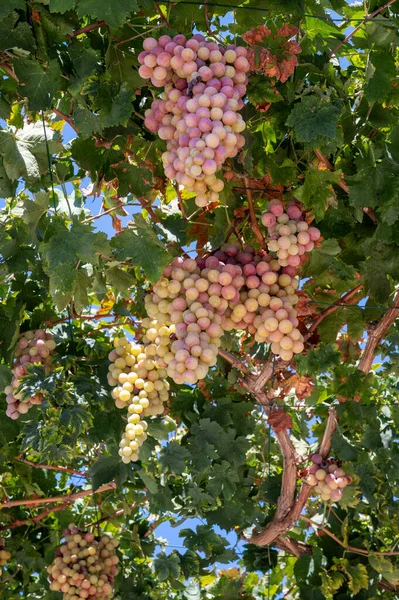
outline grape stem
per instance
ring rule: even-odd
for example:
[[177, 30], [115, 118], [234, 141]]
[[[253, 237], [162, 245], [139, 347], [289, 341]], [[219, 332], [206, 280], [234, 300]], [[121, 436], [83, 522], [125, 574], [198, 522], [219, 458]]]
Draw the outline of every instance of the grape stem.
[[244, 179], [245, 184], [248, 203], [252, 228], [252, 230], [258, 242], [262, 248], [265, 248], [265, 239], [259, 227], [258, 221], [255, 213], [252, 195], [252, 191], [250, 187], [249, 182], [247, 178]]
[[[66, 502], [68, 505], [78, 499], [91, 495], [93, 492], [92, 488], [76, 492], [76, 493], [47, 498], [35, 498], [15, 500], [10, 500], [0, 503], [0, 509], [24, 505], [25, 506], [36, 506], [47, 503]], [[99, 487], [96, 491], [96, 493], [100, 493], [117, 488], [115, 482], [110, 482]]]

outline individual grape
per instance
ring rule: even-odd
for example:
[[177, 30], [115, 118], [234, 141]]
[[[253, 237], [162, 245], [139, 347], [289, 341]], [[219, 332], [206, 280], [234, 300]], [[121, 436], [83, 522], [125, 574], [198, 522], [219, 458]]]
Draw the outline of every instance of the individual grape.
[[5, 549], [5, 544], [4, 539], [0, 539], [0, 567], [2, 567], [6, 565], [9, 561], [11, 557], [11, 553]]
[[38, 392], [33, 396], [29, 398], [25, 398], [18, 390], [21, 378], [28, 374], [28, 364], [38, 364], [43, 365], [46, 375], [51, 372], [52, 364], [52, 358], [56, 345], [51, 333], [45, 332], [42, 328], [35, 331], [28, 331], [21, 334], [16, 348], [14, 361], [12, 368], [12, 380], [10, 385], [5, 388], [6, 399], [7, 403], [6, 415], [15, 421], [22, 414], [26, 414], [33, 405], [42, 403], [43, 399], [42, 393]]
[[164, 46], [161, 42], [163, 35], [158, 41], [148, 37], [143, 44], [144, 51], [138, 57], [140, 63], [139, 74], [145, 79], [150, 79], [153, 86], [164, 90], [145, 113], [145, 124], [148, 129], [166, 141], [167, 151], [162, 156], [165, 175], [196, 195], [196, 205], [203, 208], [211, 202], [217, 202], [225, 184], [217, 175], [226, 159], [235, 156], [245, 141], [241, 133], [245, 128], [245, 123], [238, 112], [243, 106], [242, 98], [246, 92], [248, 65], [246, 57], [247, 50], [243, 47], [231, 47], [227, 51], [211, 42], [207, 42], [203, 36], [198, 35], [187, 41], [185, 37], [176, 36]]
[[119, 542], [106, 535], [95, 537], [93, 533], [79, 529], [72, 523], [63, 533], [64, 541], [57, 551], [53, 562], [47, 567], [50, 583], [50, 590], [63, 593], [63, 600], [78, 600], [88, 598], [92, 600], [109, 600], [114, 596], [113, 587], [115, 578], [118, 572], [117, 565], [119, 561], [116, 551]]

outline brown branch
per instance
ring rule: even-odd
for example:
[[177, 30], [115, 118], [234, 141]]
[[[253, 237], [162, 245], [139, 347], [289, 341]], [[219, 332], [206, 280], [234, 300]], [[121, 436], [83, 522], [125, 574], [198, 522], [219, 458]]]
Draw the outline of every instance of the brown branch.
[[10, 66], [9, 66], [5, 63], [0, 63], [0, 68], [1, 68], [12, 78], [17, 82], [19, 83], [19, 79], [18, 78]]
[[[286, 440], [276, 435], [283, 456], [284, 464], [283, 480], [277, 509], [273, 518], [262, 531], [253, 535], [248, 542], [261, 546], [269, 545], [282, 535], [287, 533], [295, 524], [300, 517], [303, 509], [313, 488], [304, 482], [301, 487], [294, 502], [292, 489], [295, 492], [297, 473], [295, 455], [295, 451], [289, 438], [287, 433], [284, 432], [289, 440], [289, 444], [293, 450], [287, 445]], [[325, 459], [330, 451], [331, 437], [336, 425], [336, 412], [334, 408], [330, 408], [325, 430], [319, 448], [319, 452]], [[290, 481], [286, 475], [286, 470], [289, 470]]]
[[185, 220], [188, 220], [187, 217], [184, 206], [183, 201], [179, 187], [179, 186], [176, 182], [173, 186], [176, 192], [178, 201], [178, 205], [182, 215]]
[[101, 20], [97, 22], [86, 26], [80, 29], [75, 30], [71, 35], [66, 37], [72, 38], [82, 34], [85, 33], [92, 31], [92, 30], [100, 28], [106, 25], [106, 21], [102, 20]]
[[317, 328], [322, 321], [329, 315], [345, 304], [349, 304], [357, 294], [363, 287], [363, 283], [357, 286], [345, 294], [334, 304], [330, 306], [320, 314], [318, 318], [314, 322], [308, 330], [304, 337], [305, 342]]
[[[76, 493], [48, 498], [39, 498], [5, 501], [0, 504], [0, 509], [18, 506], [36, 506], [48, 503], [65, 502], [69, 504], [76, 500], [93, 494], [93, 490], [91, 487], [90, 489], [81, 491]], [[109, 483], [105, 484], [96, 490], [96, 493], [99, 493], [115, 489], [117, 484], [114, 481]]]
[[44, 511], [36, 516], [26, 519], [21, 520], [17, 520], [12, 523], [8, 525], [4, 525], [0, 527], [0, 530], [10, 530], [21, 526], [28, 525], [32, 524], [32, 522], [37, 523], [44, 519], [47, 516], [54, 513], [65, 509], [70, 506], [70, 502], [65, 502], [65, 503], [55, 506], [49, 508]]
[[69, 473], [73, 474], [87, 478], [88, 474], [81, 471], [66, 467], [58, 466], [54, 466], [36, 463], [22, 458], [19, 455], [15, 460], [33, 467], [34, 468], [41, 468], [47, 470], [51, 470], [59, 472]]
[[376, 551], [371, 551], [364, 549], [355, 547], [348, 545], [343, 542], [336, 536], [325, 527], [321, 526], [313, 521], [309, 518], [305, 516], [301, 516], [301, 519], [310, 524], [315, 531], [320, 530], [332, 539], [338, 544], [346, 551], [359, 554], [366, 556], [373, 554], [380, 556], [399, 556], [399, 552], [391, 551], [382, 552]]
[[[94, 215], [82, 221], [82, 224], [86, 224], [104, 216], [116, 210], [122, 209], [124, 208], [123, 204], [122, 206], [118, 206], [108, 209], [103, 212], [96, 215]], [[127, 216], [127, 212], [126, 215], [124, 216]]]
[[235, 368], [239, 370], [244, 374], [248, 374], [248, 370], [244, 363], [232, 354], [227, 351], [220, 348], [218, 349], [218, 354], [228, 362]]
[[294, 539], [288, 536], [279, 536], [272, 545], [299, 558], [302, 554], [312, 554], [312, 546], [300, 541]]
[[258, 242], [263, 249], [265, 246], [265, 240], [258, 223], [255, 212], [254, 207], [252, 195], [252, 191], [250, 188], [249, 182], [247, 178], [245, 178], [246, 193], [247, 197], [250, 215], [251, 223], [252, 227], [251, 228]]
[[334, 49], [329, 52], [329, 59], [343, 46], [357, 33], [361, 27], [371, 19], [372, 19], [388, 7], [396, 2], [396, 0], [390, 0], [372, 13], [364, 18], [362, 22], [358, 25], [345, 37], [343, 41], [338, 44]]
[[392, 306], [386, 312], [373, 331], [369, 332], [369, 335], [364, 352], [359, 362], [358, 369], [366, 374], [370, 371], [374, 358], [376, 350], [383, 337], [393, 324], [399, 315], [399, 292], [396, 292], [395, 298]]
[[170, 28], [171, 27], [166, 17], [163, 13], [157, 2], [154, 2], [154, 5], [163, 22], [165, 26]]
[[74, 123], [71, 117], [68, 116], [61, 112], [57, 109], [56, 108], [52, 108], [52, 112], [53, 112], [63, 120], [68, 123], [73, 130], [78, 134], [79, 134], [79, 132]]

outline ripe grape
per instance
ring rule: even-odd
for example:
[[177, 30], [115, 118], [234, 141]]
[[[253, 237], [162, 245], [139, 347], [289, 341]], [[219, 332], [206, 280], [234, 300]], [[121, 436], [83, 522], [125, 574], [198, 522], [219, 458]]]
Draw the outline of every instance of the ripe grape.
[[70, 524], [67, 529], [63, 532], [64, 542], [57, 551], [54, 561], [47, 567], [50, 583], [50, 590], [63, 593], [63, 600], [79, 600], [87, 598], [91, 600], [109, 600], [114, 596], [113, 588], [114, 580], [118, 572], [117, 564], [119, 560], [116, 554], [117, 540], [111, 538], [107, 535], [97, 536], [90, 532], [78, 529], [74, 524]]
[[20, 336], [15, 353], [15, 357], [12, 368], [12, 379], [11, 384], [6, 387], [4, 391], [6, 395], [7, 406], [6, 415], [15, 421], [22, 414], [26, 414], [33, 405], [42, 403], [43, 397], [40, 392], [29, 398], [23, 397], [22, 393], [18, 391], [21, 383], [21, 378], [28, 374], [28, 364], [42, 364], [47, 375], [51, 372], [52, 357], [56, 346], [55, 342], [51, 333], [46, 332], [42, 329], [25, 332]]
[[183, 36], [161, 36], [158, 41], [148, 37], [143, 44], [144, 51], [137, 56], [140, 63], [139, 74], [145, 79], [150, 79], [153, 86], [164, 90], [145, 113], [145, 126], [166, 142], [167, 151], [162, 156], [165, 175], [189, 191], [195, 193], [197, 206], [204, 207], [211, 202], [218, 202], [224, 183], [217, 175], [226, 159], [236, 155], [245, 142], [241, 133], [245, 128], [245, 123], [238, 111], [244, 106], [243, 99], [248, 81], [246, 74], [250, 68], [246, 57], [247, 49], [232, 45], [225, 48], [207, 40], [201, 35], [196, 33], [189, 41]]
[[0, 567], [2, 567], [6, 565], [9, 561], [11, 557], [11, 553], [5, 549], [4, 540], [0, 540]]

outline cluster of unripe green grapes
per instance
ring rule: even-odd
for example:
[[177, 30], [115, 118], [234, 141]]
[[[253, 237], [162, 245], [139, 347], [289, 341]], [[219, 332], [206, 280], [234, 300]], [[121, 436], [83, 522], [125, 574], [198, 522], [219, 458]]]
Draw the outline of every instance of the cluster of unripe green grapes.
[[204, 207], [211, 202], [217, 202], [225, 183], [216, 176], [226, 159], [236, 156], [246, 141], [241, 133], [245, 128], [245, 123], [238, 111], [245, 106], [242, 99], [246, 92], [248, 70], [247, 49], [233, 45], [223, 47], [214, 42], [209, 42], [199, 33], [188, 40], [180, 34], [172, 38], [163, 34], [159, 39], [147, 38], [143, 44], [144, 51], [138, 57], [141, 66], [138, 70], [142, 78], [149, 79], [156, 88], [164, 87], [164, 92], [152, 102], [151, 108], [145, 112], [145, 125], [167, 143], [167, 151], [162, 155], [165, 175], [187, 189], [196, 193], [196, 206]]
[[54, 561], [47, 569], [50, 581], [50, 590], [63, 593], [63, 600], [110, 600], [113, 596], [113, 589], [114, 579], [118, 572], [117, 564], [119, 560], [116, 554], [117, 540], [110, 538], [107, 534], [97, 538], [93, 533], [79, 529], [71, 523], [63, 533], [65, 540], [57, 551]]
[[42, 328], [35, 331], [27, 331], [20, 336], [15, 353], [15, 359], [12, 368], [12, 380], [10, 385], [5, 388], [7, 405], [6, 415], [15, 421], [21, 414], [25, 414], [34, 405], [42, 403], [43, 399], [42, 394], [38, 393], [31, 397], [24, 399], [18, 389], [21, 383], [20, 379], [28, 373], [27, 368], [28, 364], [40, 364], [44, 366], [46, 373], [51, 371], [52, 354], [56, 346], [55, 342], [51, 333], [47, 333]]
[[292, 201], [288, 203], [286, 212], [283, 204], [279, 199], [275, 199], [269, 202], [268, 212], [263, 213], [261, 219], [263, 225], [268, 229], [268, 248], [271, 252], [276, 253], [280, 266], [289, 268], [287, 272], [294, 275], [301, 263], [301, 256], [310, 251], [314, 248], [314, 242], [320, 238], [320, 231], [315, 227], [309, 227], [308, 223], [304, 220], [302, 208], [299, 203]]
[[4, 540], [3, 538], [1, 541], [0, 539], [0, 567], [2, 567], [6, 565], [9, 561], [11, 557], [11, 553], [5, 549], [5, 545]]
[[346, 474], [344, 470], [337, 465], [332, 458], [324, 460], [320, 454], [316, 453], [311, 456], [312, 464], [308, 470], [308, 474], [306, 478], [306, 483], [314, 488], [314, 491], [319, 494], [322, 500], [327, 501], [331, 500], [335, 502], [339, 501], [342, 497], [343, 490], [347, 485], [351, 483], [351, 478]]

